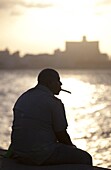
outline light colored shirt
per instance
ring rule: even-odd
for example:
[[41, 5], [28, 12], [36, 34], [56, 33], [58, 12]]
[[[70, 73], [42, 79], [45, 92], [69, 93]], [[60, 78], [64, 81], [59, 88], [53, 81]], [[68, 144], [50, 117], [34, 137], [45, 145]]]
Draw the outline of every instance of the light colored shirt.
[[60, 99], [56, 98], [50, 90], [46, 87], [41, 85], [38, 85], [34, 88], [30, 89], [20, 96], [15, 104], [13, 109], [14, 113], [14, 119], [12, 129], [12, 145], [15, 151], [19, 153], [28, 154], [36, 157], [36, 161], [38, 161], [38, 164], [42, 162], [50, 156], [53, 152], [56, 146], [59, 144], [56, 137], [55, 132], [64, 131], [67, 127], [67, 121], [66, 119], [64, 106]]

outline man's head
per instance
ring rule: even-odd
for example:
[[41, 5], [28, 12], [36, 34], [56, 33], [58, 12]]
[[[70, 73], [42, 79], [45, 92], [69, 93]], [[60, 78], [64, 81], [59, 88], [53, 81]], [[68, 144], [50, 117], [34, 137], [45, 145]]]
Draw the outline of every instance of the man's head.
[[43, 85], [49, 88], [53, 93], [54, 94], [58, 95], [61, 89], [62, 82], [61, 84], [60, 79], [58, 72], [53, 69], [48, 68], [43, 70], [39, 73], [38, 78], [38, 83]]

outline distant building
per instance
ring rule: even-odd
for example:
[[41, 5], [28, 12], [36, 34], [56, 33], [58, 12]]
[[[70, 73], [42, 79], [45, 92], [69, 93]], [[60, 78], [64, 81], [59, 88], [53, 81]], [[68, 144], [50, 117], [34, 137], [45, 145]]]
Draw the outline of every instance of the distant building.
[[55, 50], [55, 55], [59, 56], [61, 58], [62, 55], [62, 59], [64, 62], [64, 66], [68, 68], [69, 67], [73, 68], [74, 67], [84, 68], [95, 67], [97, 68], [99, 64], [99, 67], [103, 67], [105, 64], [105, 68], [109, 62], [109, 58], [107, 54], [101, 54], [99, 50], [99, 42], [97, 41], [87, 41], [86, 36], [83, 36], [83, 38], [81, 42], [70, 42], [66, 41], [65, 47], [65, 51], [61, 52], [59, 49]]
[[99, 50], [99, 42], [97, 41], [87, 41], [85, 36], [83, 36], [83, 40], [80, 42], [66, 42], [66, 49], [65, 51], [66, 55], [70, 55], [71, 58], [74, 58], [75, 61], [91, 61], [89, 62], [95, 61], [93, 62], [97, 61], [95, 62], [100, 61], [98, 62], [102, 61], [106, 61], [108, 60], [108, 56], [106, 54], [102, 55]]

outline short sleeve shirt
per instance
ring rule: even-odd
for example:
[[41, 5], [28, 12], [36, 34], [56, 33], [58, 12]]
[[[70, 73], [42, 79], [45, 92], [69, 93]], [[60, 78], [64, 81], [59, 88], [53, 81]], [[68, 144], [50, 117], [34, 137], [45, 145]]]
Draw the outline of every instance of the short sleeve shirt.
[[19, 97], [13, 108], [14, 114], [14, 119], [12, 129], [12, 136], [11, 134], [12, 140], [12, 144], [15, 151], [22, 153], [27, 153], [31, 154], [36, 153], [36, 157], [39, 164], [40, 163], [44, 160], [51, 155], [55, 148], [58, 144], [57, 139], [55, 133], [56, 132], [62, 131], [66, 129], [68, 124], [66, 119], [64, 106], [60, 99], [56, 98], [52, 93], [47, 87], [40, 85], [38, 85], [34, 88], [30, 89]]

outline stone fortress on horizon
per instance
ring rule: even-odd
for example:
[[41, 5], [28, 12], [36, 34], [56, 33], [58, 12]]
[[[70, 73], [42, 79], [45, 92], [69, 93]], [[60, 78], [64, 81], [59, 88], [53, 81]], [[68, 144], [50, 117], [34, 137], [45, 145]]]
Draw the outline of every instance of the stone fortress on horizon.
[[17, 51], [12, 54], [10, 54], [8, 49], [4, 50], [5, 51], [0, 51], [0, 69], [37, 69], [45, 67], [52, 67], [60, 69], [110, 69], [111, 67], [111, 62], [108, 55], [100, 53], [99, 48], [99, 42], [97, 41], [87, 41], [85, 36], [83, 36], [83, 40], [79, 42], [70, 42], [66, 41], [65, 45], [65, 51], [60, 51], [59, 49], [55, 50], [53, 55], [47, 54], [39, 54], [35, 55], [31, 54], [26, 54], [22, 57], [20, 57], [19, 52], [20, 51]]

